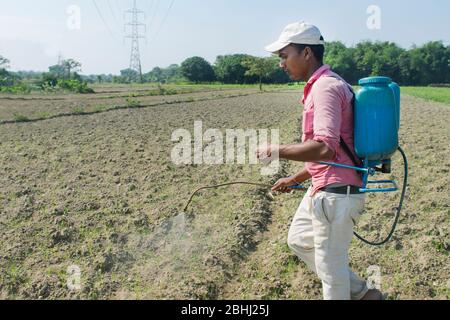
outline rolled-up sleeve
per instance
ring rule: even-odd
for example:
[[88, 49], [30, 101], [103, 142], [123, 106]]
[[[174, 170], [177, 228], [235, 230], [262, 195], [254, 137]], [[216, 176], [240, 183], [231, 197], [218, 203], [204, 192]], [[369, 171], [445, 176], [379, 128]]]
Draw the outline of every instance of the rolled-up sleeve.
[[342, 117], [342, 101], [343, 101], [339, 86], [339, 82], [335, 79], [330, 77], [325, 77], [316, 82], [312, 92], [312, 96], [314, 108], [314, 133], [313, 140], [325, 143], [334, 153], [335, 157], [336, 157], [340, 142], [340, 136]]

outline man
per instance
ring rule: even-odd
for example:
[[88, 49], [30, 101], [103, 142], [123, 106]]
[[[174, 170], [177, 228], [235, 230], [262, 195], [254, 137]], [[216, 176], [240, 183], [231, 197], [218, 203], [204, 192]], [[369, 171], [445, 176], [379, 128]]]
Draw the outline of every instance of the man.
[[[348, 252], [353, 235], [353, 227], [358, 222], [365, 205], [365, 195], [358, 192], [363, 183], [356, 171], [319, 164], [320, 161], [329, 161], [342, 164], [355, 165], [349, 152], [353, 152], [353, 111], [352, 104], [353, 94], [349, 85], [340, 77], [331, 71], [329, 66], [323, 64], [324, 40], [318, 28], [305, 22], [289, 24], [283, 31], [278, 41], [266, 47], [267, 51], [278, 55], [281, 59], [280, 65], [294, 81], [306, 81], [302, 102], [304, 106], [302, 132], [302, 143], [290, 145], [268, 145], [257, 149], [258, 158], [271, 157], [274, 152], [282, 159], [305, 162], [305, 169], [290, 177], [279, 180], [273, 187], [274, 191], [288, 192], [290, 186], [312, 179], [312, 185], [304, 196], [291, 224], [288, 236], [288, 245], [298, 257], [306, 263], [310, 269], [316, 273], [322, 281], [324, 300], [345, 300], [382, 300], [381, 292], [377, 290], [368, 290], [366, 283], [349, 269]], [[347, 153], [343, 144], [347, 144]]]

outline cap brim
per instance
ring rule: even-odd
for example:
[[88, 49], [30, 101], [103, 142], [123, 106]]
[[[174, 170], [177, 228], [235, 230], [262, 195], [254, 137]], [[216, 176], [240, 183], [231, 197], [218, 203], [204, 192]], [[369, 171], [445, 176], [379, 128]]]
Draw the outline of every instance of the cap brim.
[[277, 54], [275, 53], [277, 53], [282, 49], [289, 45], [291, 43], [287, 42], [285, 42], [277, 41], [265, 47], [265, 50], [271, 53]]

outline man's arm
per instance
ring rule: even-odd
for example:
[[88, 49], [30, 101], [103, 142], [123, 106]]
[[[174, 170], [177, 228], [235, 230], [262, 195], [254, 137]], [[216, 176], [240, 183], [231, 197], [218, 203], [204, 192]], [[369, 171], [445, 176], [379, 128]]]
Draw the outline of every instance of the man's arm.
[[279, 145], [279, 158], [288, 160], [304, 162], [309, 162], [328, 161], [333, 160], [335, 156], [335, 152], [324, 143], [320, 141], [309, 140], [305, 142], [300, 144], [284, 145]]
[[293, 181], [300, 184], [312, 178], [312, 177], [309, 172], [305, 169], [303, 169], [299, 171], [299, 172], [292, 176]]
[[[277, 146], [273, 145], [268, 145], [258, 148], [257, 153], [258, 158], [267, 156], [271, 157], [273, 152], [278, 149], [278, 153], [279, 158], [296, 161], [309, 162], [325, 161], [334, 159], [335, 153], [324, 142], [319, 141], [310, 140], [300, 144], [284, 145]], [[288, 188], [298, 183], [301, 183], [311, 178], [311, 176], [307, 170], [303, 169], [293, 176], [278, 180], [272, 188], [273, 191], [288, 192], [293, 191]]]
[[284, 145], [264, 145], [258, 148], [256, 152], [258, 158], [263, 159], [274, 156], [274, 153], [278, 152], [278, 158], [283, 159], [302, 162], [311, 162], [326, 161], [333, 160], [335, 156], [335, 151], [332, 150], [328, 145], [321, 141], [311, 140], [298, 144]]
[[312, 177], [311, 176], [306, 169], [302, 169], [301, 171], [290, 177], [279, 179], [272, 188], [272, 191], [278, 191], [287, 193], [288, 192], [293, 192], [291, 191], [293, 190], [288, 188], [297, 184], [297, 183], [300, 184], [307, 180], [308, 180]]

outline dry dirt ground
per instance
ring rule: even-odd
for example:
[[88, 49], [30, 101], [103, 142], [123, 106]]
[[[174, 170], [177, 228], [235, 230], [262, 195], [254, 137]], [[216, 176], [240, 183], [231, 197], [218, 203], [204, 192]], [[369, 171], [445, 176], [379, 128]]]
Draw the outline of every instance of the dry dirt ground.
[[[189, 93], [188, 101], [178, 95], [170, 96], [174, 103], [109, 111], [88, 115], [76, 115], [23, 123], [7, 123], [0, 126], [0, 299], [60, 299], [321, 299], [321, 284], [287, 248], [286, 239], [288, 227], [303, 194], [270, 196], [264, 187], [235, 186], [206, 191], [196, 197], [186, 213], [181, 212], [192, 191], [199, 187], [224, 182], [242, 180], [270, 183], [299, 169], [301, 164], [283, 162], [279, 174], [268, 178], [260, 175], [260, 165], [198, 165], [176, 166], [171, 160], [172, 132], [181, 127], [193, 133], [194, 121], [202, 120], [204, 128], [229, 129], [279, 128], [281, 143], [298, 141], [301, 116], [298, 92], [280, 92], [260, 93], [251, 89], [241, 89], [218, 96], [216, 92]], [[351, 250], [351, 266], [363, 276], [375, 265], [381, 276], [381, 288], [392, 299], [449, 299], [448, 241], [450, 148], [449, 141], [450, 106], [404, 96], [402, 100], [402, 116], [401, 143], [410, 160], [410, 175], [404, 207], [397, 231], [389, 244], [374, 249], [355, 240]], [[375, 195], [368, 199], [366, 212], [359, 224], [358, 231], [371, 239], [383, 237], [388, 231], [399, 194]], [[34, 114], [32, 101], [0, 100], [1, 119], [11, 119], [11, 108], [25, 108], [32, 118], [40, 112], [56, 113], [70, 111], [64, 96], [60, 100], [34, 100], [37, 110]], [[401, 158], [395, 155], [392, 177], [402, 181]], [[133, 97], [143, 106], [168, 97]], [[72, 96], [75, 105], [95, 106], [88, 98]], [[123, 103], [124, 97], [103, 99], [106, 105]]]
[[243, 96], [250, 94], [257, 93], [257, 89], [236, 89], [223, 87], [211, 88], [199, 87], [180, 87], [168, 88], [164, 87], [162, 92], [156, 87], [130, 87], [126, 92], [124, 87], [117, 87], [111, 88], [108, 91], [96, 88], [96, 93], [92, 94], [32, 94], [21, 96], [4, 94], [0, 95], [0, 123], [13, 121], [25, 116], [27, 120], [43, 119], [53, 117], [60, 115], [64, 116], [75, 114], [94, 112], [101, 112], [108, 109], [134, 106], [138, 104], [141, 106], [152, 106], [175, 103], [222, 99], [226, 97]]

